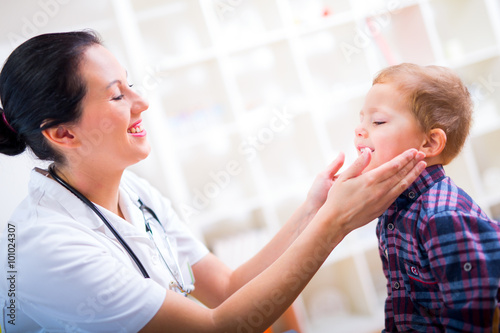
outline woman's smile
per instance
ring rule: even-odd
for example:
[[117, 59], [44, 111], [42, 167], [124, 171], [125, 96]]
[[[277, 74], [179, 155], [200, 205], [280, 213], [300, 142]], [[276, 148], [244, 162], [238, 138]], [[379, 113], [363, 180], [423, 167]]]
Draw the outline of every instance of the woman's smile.
[[127, 129], [127, 133], [131, 134], [132, 136], [141, 137], [146, 136], [147, 133], [142, 126], [142, 120], [138, 120], [140, 121], [135, 122], [132, 126]]

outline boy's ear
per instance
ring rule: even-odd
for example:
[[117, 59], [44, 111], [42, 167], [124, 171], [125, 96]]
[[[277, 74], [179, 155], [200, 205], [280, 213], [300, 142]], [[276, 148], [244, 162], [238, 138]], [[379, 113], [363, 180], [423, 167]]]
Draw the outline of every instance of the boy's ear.
[[434, 157], [440, 155], [444, 149], [447, 141], [447, 136], [443, 129], [439, 128], [435, 128], [430, 130], [423, 145], [421, 149], [426, 155], [426, 158]]
[[65, 147], [69, 148], [78, 146], [78, 141], [75, 136], [72, 132], [70, 128], [64, 125], [60, 125], [43, 130], [42, 133], [47, 140], [52, 144], [58, 147]]

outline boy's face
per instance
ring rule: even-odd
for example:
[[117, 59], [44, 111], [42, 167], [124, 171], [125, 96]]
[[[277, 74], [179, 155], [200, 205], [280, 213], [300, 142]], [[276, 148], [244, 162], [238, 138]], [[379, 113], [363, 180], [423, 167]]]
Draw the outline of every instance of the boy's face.
[[354, 142], [359, 155], [363, 149], [367, 148], [372, 151], [372, 155], [371, 162], [364, 171], [364, 173], [390, 160], [408, 149], [413, 148], [420, 149], [425, 139], [425, 134], [420, 127], [417, 120], [405, 103], [403, 97], [396, 87], [391, 83], [386, 83], [382, 84], [376, 84], [372, 86], [366, 97], [364, 105], [360, 113], [360, 124], [355, 130], [355, 138]]

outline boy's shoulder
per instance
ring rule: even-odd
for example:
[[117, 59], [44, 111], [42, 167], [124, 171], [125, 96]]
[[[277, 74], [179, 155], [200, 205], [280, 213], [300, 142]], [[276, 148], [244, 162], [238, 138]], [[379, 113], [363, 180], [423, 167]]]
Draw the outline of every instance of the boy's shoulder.
[[469, 215], [492, 221], [481, 208], [467, 192], [456, 184], [449, 176], [443, 176], [440, 180], [433, 183], [425, 192], [421, 194], [420, 200], [423, 210], [430, 216], [434, 216], [438, 214], [444, 214], [447, 212], [452, 212], [465, 215]]

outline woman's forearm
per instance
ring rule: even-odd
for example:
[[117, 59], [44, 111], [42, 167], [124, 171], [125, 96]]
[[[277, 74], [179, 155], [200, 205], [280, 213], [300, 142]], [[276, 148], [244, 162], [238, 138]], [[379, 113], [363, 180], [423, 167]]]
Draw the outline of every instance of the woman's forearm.
[[[246, 328], [249, 332], [261, 332], [271, 325], [290, 306], [324, 262], [335, 246], [342, 240], [346, 233], [341, 227], [342, 223], [337, 223], [333, 229], [327, 225], [331, 224], [326, 217], [318, 216], [287, 249], [283, 254], [261, 273], [237, 291], [223, 303], [214, 310], [213, 317], [215, 327], [224, 328], [224, 331], [234, 331], [234, 327]], [[251, 298], [254, 302], [248, 302]]]
[[262, 332], [276, 321], [286, 309], [290, 306], [326, 259], [335, 246], [340, 242], [347, 232], [343, 230], [341, 220], [331, 226], [331, 216], [336, 214], [330, 211], [324, 214], [319, 213], [311, 223], [282, 255], [265, 270], [254, 278], [214, 309], [209, 309], [201, 307], [181, 296], [172, 292], [168, 292], [163, 305], [150, 322], [144, 327], [143, 332], [205, 332], [209, 333], [232, 332]]
[[229, 283], [228, 296], [233, 293], [263, 271], [279, 258], [297, 238], [307, 226], [317, 213], [317, 207], [313, 207], [305, 201], [293, 214], [285, 224], [267, 244], [254, 256], [240, 266], [233, 272]]

